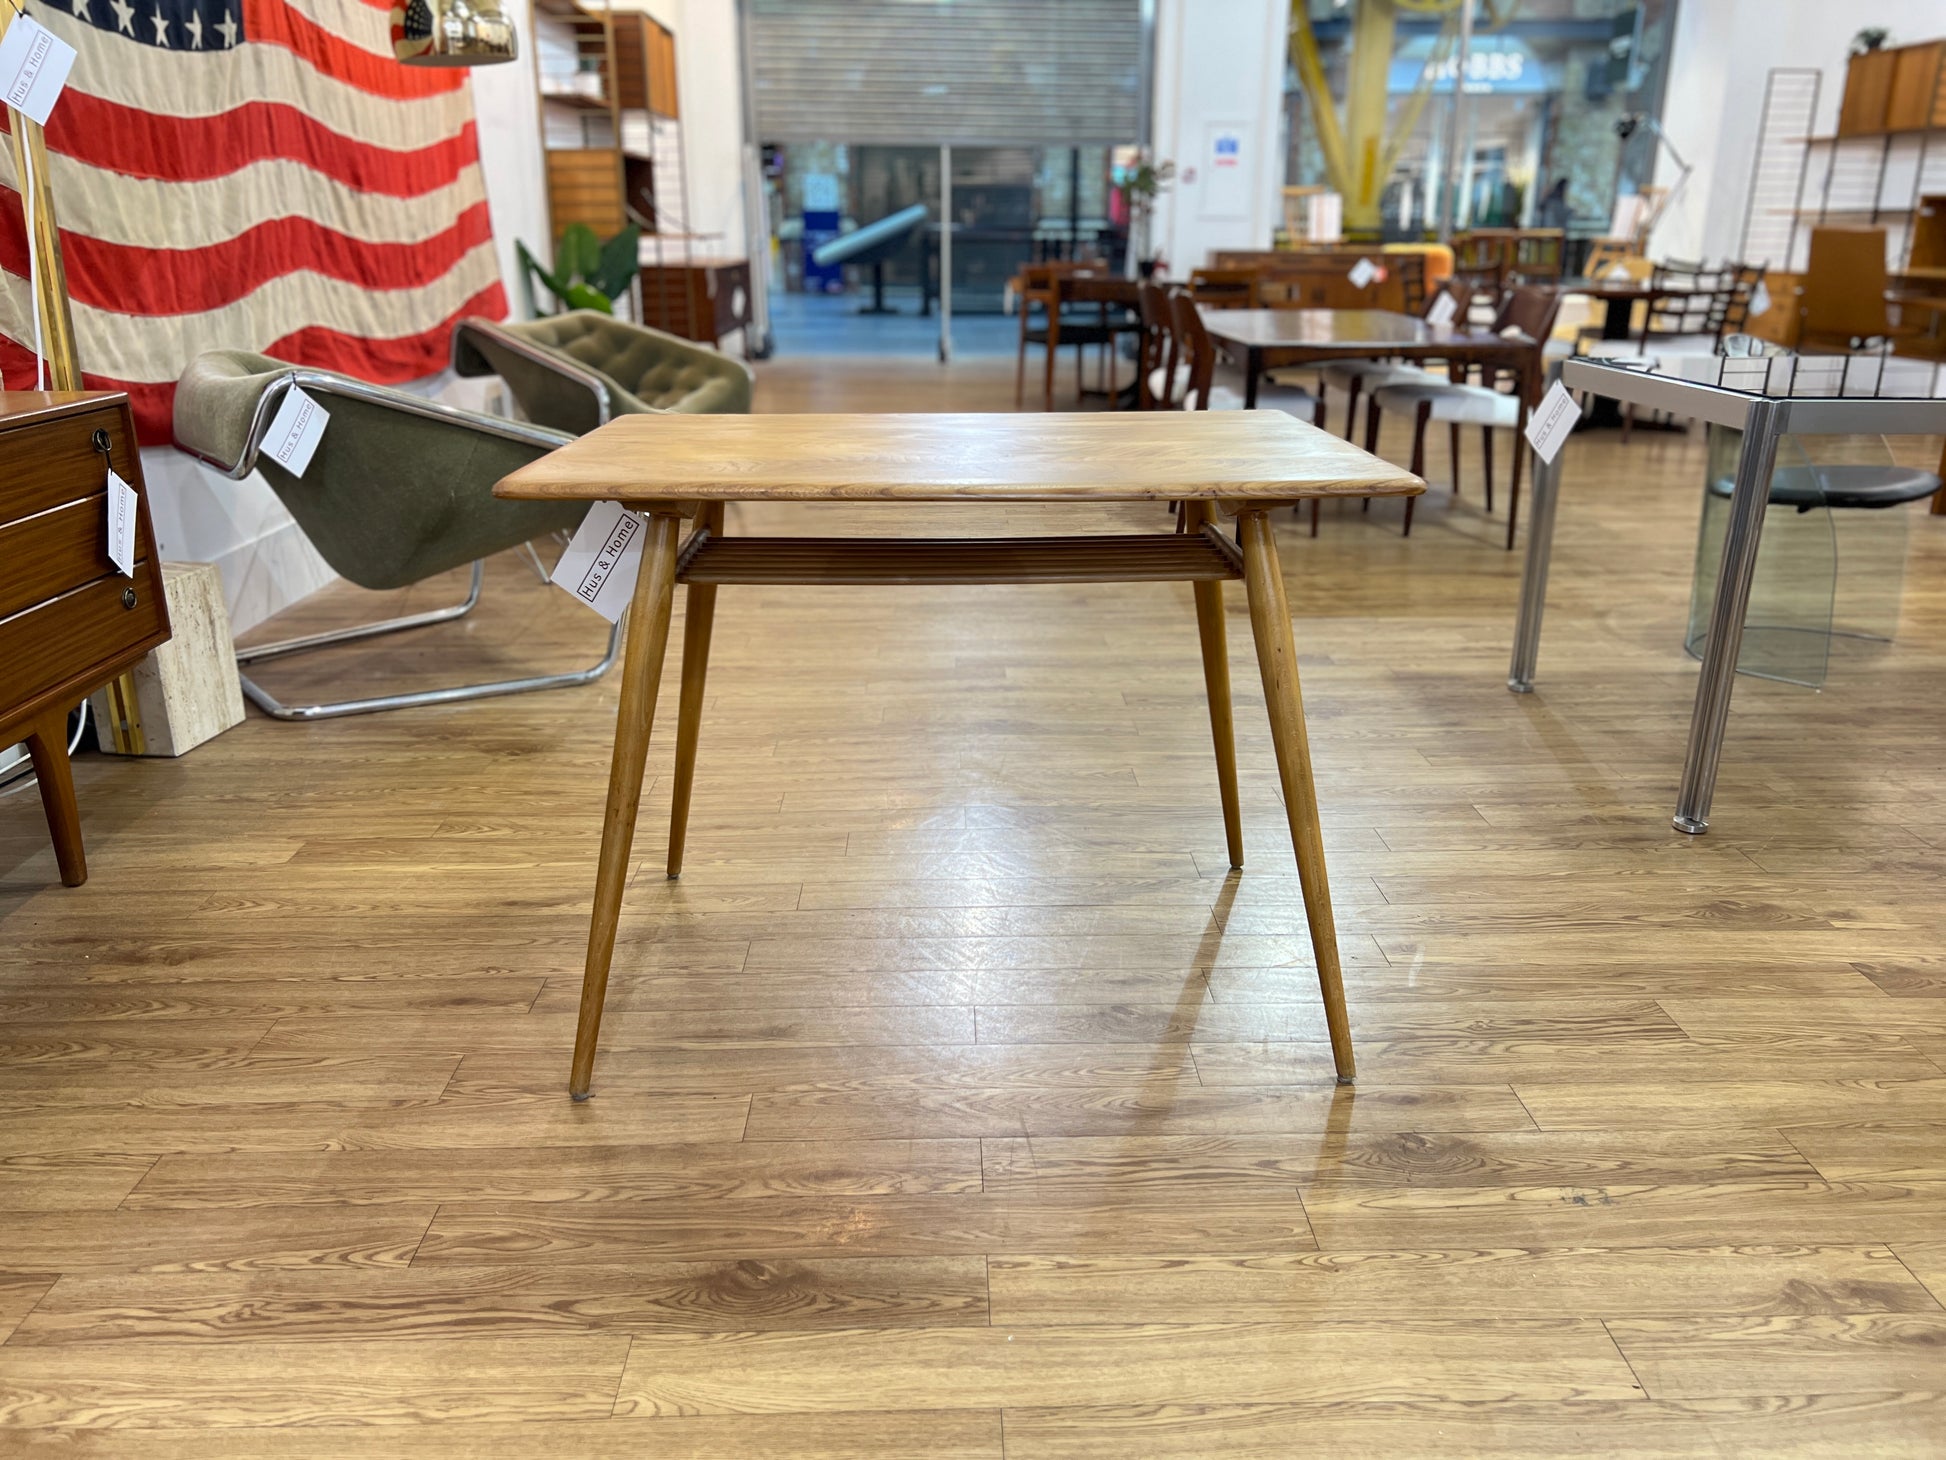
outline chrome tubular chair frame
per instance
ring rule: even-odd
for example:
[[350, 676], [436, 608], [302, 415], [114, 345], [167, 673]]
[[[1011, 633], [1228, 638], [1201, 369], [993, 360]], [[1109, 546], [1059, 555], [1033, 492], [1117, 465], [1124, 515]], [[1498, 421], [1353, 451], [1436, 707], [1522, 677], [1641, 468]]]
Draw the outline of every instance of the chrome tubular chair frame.
[[[433, 419], [462, 421], [470, 427], [525, 443], [553, 447], [567, 439], [558, 433], [517, 421], [488, 421], [440, 403], [371, 388], [330, 375], [296, 369], [260, 397], [240, 460], [229, 462], [194, 453], [235, 480], [253, 472], [261, 443], [287, 390], [294, 384], [312, 395], [362, 399]], [[298, 705], [278, 700], [247, 675], [239, 674], [242, 691], [262, 712], [281, 720], [317, 720], [585, 684], [600, 678], [616, 662], [624, 628], [619, 621], [612, 629], [602, 658], [590, 667], [565, 672], [372, 697]], [[463, 602], [438, 609], [242, 649], [235, 655], [239, 666], [450, 621], [466, 616], [477, 605], [483, 584], [484, 562], [476, 560], [471, 566], [470, 590]], [[537, 567], [541, 561], [528, 544]]]
[[457, 374], [466, 374], [460, 368], [468, 336], [477, 335], [491, 340], [498, 346], [588, 390], [593, 399], [597, 424], [606, 424], [612, 417], [612, 402], [609, 385], [605, 378], [558, 353], [541, 349], [519, 335], [505, 329], [494, 322], [470, 316], [455, 327], [449, 353], [449, 367]]

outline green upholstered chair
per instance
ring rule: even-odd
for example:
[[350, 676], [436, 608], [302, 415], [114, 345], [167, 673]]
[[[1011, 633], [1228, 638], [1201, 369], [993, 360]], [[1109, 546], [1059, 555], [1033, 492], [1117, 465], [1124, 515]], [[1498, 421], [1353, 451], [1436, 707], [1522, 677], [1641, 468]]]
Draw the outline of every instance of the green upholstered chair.
[[[453, 408], [414, 395], [245, 351], [216, 350], [197, 356], [176, 385], [173, 428], [176, 445], [238, 479], [259, 471], [328, 565], [351, 583], [373, 590], [394, 590], [471, 563], [471, 592], [462, 604], [240, 651], [239, 666], [300, 651], [455, 619], [470, 611], [479, 598], [485, 557], [579, 525], [588, 505], [505, 501], [491, 495], [497, 480], [573, 438], [541, 427]], [[266, 713], [284, 719], [314, 719], [583, 683], [599, 678], [615, 658], [619, 628], [599, 664], [566, 673], [311, 705], [284, 705], [244, 676], [243, 691]], [[330, 420], [303, 476], [293, 475], [261, 447], [285, 394], [294, 384], [316, 400]]]
[[617, 415], [635, 413], [748, 413], [755, 379], [748, 366], [719, 352], [666, 333], [585, 309], [509, 325], [468, 317], [454, 330], [452, 366], [460, 376], [500, 375], [527, 420], [579, 436]]

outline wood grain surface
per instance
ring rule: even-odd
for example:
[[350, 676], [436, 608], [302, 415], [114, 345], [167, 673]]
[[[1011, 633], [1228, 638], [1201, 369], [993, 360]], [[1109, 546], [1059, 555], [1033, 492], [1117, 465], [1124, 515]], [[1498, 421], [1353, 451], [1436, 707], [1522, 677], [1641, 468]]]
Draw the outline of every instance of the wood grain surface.
[[1424, 490], [1420, 480], [1284, 413], [1267, 411], [1070, 414], [820, 414], [624, 416], [508, 476], [495, 491], [505, 497], [613, 499], [627, 502], [930, 501], [1114, 502], [1207, 499], [1281, 502], [1330, 495], [1412, 495]]
[[[594, 1100], [564, 1098], [619, 676], [585, 689], [306, 726], [251, 720], [178, 761], [75, 760], [93, 879], [61, 889], [32, 794], [0, 798], [0, 1453], [102, 1460], [519, 1460], [556, 1452], [587, 1460], [1200, 1460], [1204, 1457], [1937, 1456], [1946, 1428], [1945, 778], [1935, 732], [1946, 678], [1946, 523], [1916, 516], [1898, 641], [1839, 645], [1824, 693], [1740, 682], [1716, 825], [1700, 840], [1667, 830], [1695, 670], [1681, 652], [1703, 451], [1683, 434], [1589, 435], [1570, 444], [1540, 694], [1503, 689], [1519, 570], [1477, 497], [1434, 494], [1402, 542], [1398, 503], [1327, 503], [1320, 539], [1279, 522], [1360, 1082], [1337, 1089], [1240, 584], [1215, 589], [1231, 659], [1241, 872], [1216, 784], [1192, 585], [725, 589], [715, 607], [681, 880], [663, 875], [675, 737], [652, 744]], [[492, 561], [477, 619], [265, 669], [272, 690], [501, 677], [595, 655], [606, 629], [511, 555]], [[1170, 529], [1156, 504], [731, 505], [730, 532], [993, 535]], [[1009, 363], [763, 365], [760, 408], [935, 410], [1005, 435]], [[457, 578], [384, 598], [334, 587], [258, 631], [272, 638], [443, 601]]]

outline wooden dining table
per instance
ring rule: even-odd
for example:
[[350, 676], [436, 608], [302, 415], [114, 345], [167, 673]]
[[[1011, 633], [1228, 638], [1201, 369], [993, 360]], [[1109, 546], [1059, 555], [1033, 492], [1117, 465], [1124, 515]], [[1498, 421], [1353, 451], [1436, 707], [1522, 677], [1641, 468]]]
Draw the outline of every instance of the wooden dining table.
[[[667, 873], [679, 875], [698, 743], [715, 597], [719, 586], [792, 584], [892, 588], [920, 585], [1187, 582], [1192, 586], [1230, 863], [1241, 867], [1243, 854], [1221, 583], [1243, 581], [1337, 1075], [1348, 1084], [1355, 1071], [1300, 690], [1292, 621], [1270, 513], [1316, 497], [1416, 496], [1425, 484], [1395, 466], [1279, 412], [1163, 412], [1130, 414], [912, 415], [627, 415], [503, 478], [495, 494], [522, 500], [616, 501], [631, 509], [643, 545], [633, 589], [569, 1094], [587, 1099], [677, 585], [685, 585], [686, 599]], [[1110, 508], [1140, 503], [1179, 504], [1175, 531], [1007, 538], [914, 538], [894, 532], [913, 515], [890, 510], [898, 504], [1020, 504]], [[865, 504], [885, 511], [886, 531], [862, 537], [770, 537], [726, 533], [724, 507], [729, 503]]]
[[1245, 372], [1245, 409], [1254, 409], [1261, 380], [1266, 371], [1321, 361], [1354, 358], [1442, 359], [1456, 366], [1480, 365], [1513, 372], [1519, 390], [1532, 402], [1538, 381], [1529, 378], [1535, 353], [1532, 341], [1461, 327], [1432, 325], [1418, 316], [1377, 310], [1279, 309], [1203, 309], [1201, 318], [1218, 349]]

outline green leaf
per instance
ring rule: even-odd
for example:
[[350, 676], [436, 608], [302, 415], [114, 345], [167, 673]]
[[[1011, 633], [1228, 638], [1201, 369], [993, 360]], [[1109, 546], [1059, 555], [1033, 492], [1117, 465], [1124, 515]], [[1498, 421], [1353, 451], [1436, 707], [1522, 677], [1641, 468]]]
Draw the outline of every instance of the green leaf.
[[597, 276], [601, 260], [601, 246], [593, 230], [586, 223], [574, 222], [564, 229], [556, 256], [556, 265], [563, 280], [576, 279], [591, 281]]
[[640, 229], [631, 224], [601, 246], [598, 266], [585, 276], [613, 300], [629, 290], [639, 266]]
[[569, 286], [562, 295], [563, 300], [570, 308], [591, 310], [607, 314], [613, 314], [613, 304], [610, 296], [587, 284], [578, 282]]
[[534, 279], [538, 279], [558, 301], [565, 302], [565, 293], [569, 286], [568, 280], [543, 268], [523, 243], [516, 241], [517, 257], [527, 276], [531, 304], [531, 284]]

